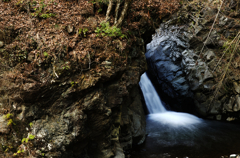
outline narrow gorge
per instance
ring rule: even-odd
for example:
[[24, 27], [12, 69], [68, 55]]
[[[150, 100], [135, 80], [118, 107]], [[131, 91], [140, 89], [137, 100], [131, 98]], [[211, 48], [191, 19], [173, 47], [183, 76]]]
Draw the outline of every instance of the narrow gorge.
[[158, 158], [177, 157], [204, 158], [237, 157], [240, 150], [238, 143], [240, 136], [240, 67], [239, 62], [240, 18], [239, 1], [235, 0], [189, 0], [151, 1], [141, 0], [137, 1], [127, 0], [80, 0], [76, 1], [40, 0], [35, 1], [7, 0], [0, 0], [0, 158], [39, 158], [43, 157], [52, 158]]

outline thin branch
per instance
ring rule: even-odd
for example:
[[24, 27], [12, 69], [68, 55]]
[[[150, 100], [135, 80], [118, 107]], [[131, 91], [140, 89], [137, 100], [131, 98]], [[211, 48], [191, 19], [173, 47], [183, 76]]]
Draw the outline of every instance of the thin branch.
[[219, 14], [222, 7], [222, 5], [224, 2], [224, 0], [220, 1], [222, 2], [219, 9], [218, 8], [218, 13], [217, 13], [214, 21], [207, 37], [207, 38], [203, 44], [204, 44], [202, 48], [198, 57], [198, 60], [200, 56], [203, 51], [206, 44], [209, 38], [214, 26]]
[[214, 93], [214, 96], [211, 101], [207, 110], [208, 113], [211, 109], [211, 105], [216, 96], [217, 96], [218, 92], [220, 89], [222, 85], [224, 79], [226, 75], [232, 60], [236, 50], [237, 49], [239, 44], [240, 36], [238, 36], [238, 39], [235, 46], [230, 58], [230, 59], [224, 72], [222, 75], [222, 77], [219, 83], [218, 84], [218, 85]]
[[212, 72], [213, 73], [216, 69], [217, 67], [220, 63], [226, 53], [232, 44], [240, 34], [240, 30], [238, 33], [232, 41], [224, 52], [223, 54], [214, 68]]

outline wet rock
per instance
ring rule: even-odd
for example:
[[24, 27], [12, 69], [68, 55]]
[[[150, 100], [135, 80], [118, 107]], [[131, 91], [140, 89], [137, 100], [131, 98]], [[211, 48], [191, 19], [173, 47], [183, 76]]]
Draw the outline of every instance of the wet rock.
[[208, 103], [206, 102], [200, 103], [196, 100], [194, 100], [194, 103], [196, 107], [196, 111], [202, 116], [207, 116], [207, 111]]
[[233, 110], [233, 106], [235, 103], [235, 99], [236, 101], [235, 97], [231, 96], [228, 102], [226, 103], [224, 103], [224, 109], [230, 112], [234, 111]]
[[[173, 26], [166, 29], [164, 28], [168, 26], [161, 26], [159, 30], [158, 29], [153, 37], [152, 42], [147, 45], [147, 50], [146, 57], [149, 69], [148, 73], [151, 79], [155, 77], [157, 78], [158, 86], [163, 92], [165, 94], [172, 99], [167, 100], [174, 100], [180, 104], [184, 104], [185, 101], [190, 100], [186, 98], [192, 98], [192, 94], [190, 90], [190, 87], [188, 83], [186, 78], [184, 77], [184, 73], [189, 73], [191, 69], [183, 69], [182, 65], [188, 65], [193, 66], [193, 60], [185, 55], [186, 58], [183, 58], [183, 51], [188, 48], [188, 44], [184, 36], [178, 36], [176, 28]], [[180, 64], [182, 60], [183, 64]]]
[[222, 119], [222, 115], [217, 115], [216, 118], [216, 120], [220, 121]]
[[234, 104], [233, 108], [233, 112], [234, 111], [236, 112], [240, 110], [240, 95], [237, 95], [236, 98], [236, 104]]
[[207, 97], [202, 93], [199, 93], [199, 92], [194, 95], [195, 100], [196, 100], [201, 103], [206, 101]]
[[212, 114], [216, 114], [216, 115], [220, 113], [222, 109], [221, 106], [221, 102], [217, 100], [218, 101], [214, 101], [210, 111], [209, 113]]
[[240, 155], [236, 154], [232, 154], [228, 157], [231, 158], [240, 158]]

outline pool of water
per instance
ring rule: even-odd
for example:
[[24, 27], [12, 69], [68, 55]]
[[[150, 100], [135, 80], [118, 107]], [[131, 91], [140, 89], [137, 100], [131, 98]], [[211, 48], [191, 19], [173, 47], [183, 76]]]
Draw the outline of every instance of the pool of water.
[[[147, 125], [146, 129], [148, 134], [147, 135], [145, 143], [139, 146], [135, 147], [133, 151], [127, 157], [136, 158], [161, 158], [176, 157], [181, 158], [185, 157], [194, 158], [220, 158], [221, 156], [228, 155], [235, 153], [240, 153], [240, 125], [230, 123], [214, 121], [206, 120], [202, 120], [199, 122], [188, 123], [188, 126], [185, 122], [182, 126], [179, 119], [180, 125], [177, 125], [168, 121], [167, 115], [165, 116], [153, 117], [152, 114], [147, 116]], [[166, 117], [163, 122], [162, 117]]]

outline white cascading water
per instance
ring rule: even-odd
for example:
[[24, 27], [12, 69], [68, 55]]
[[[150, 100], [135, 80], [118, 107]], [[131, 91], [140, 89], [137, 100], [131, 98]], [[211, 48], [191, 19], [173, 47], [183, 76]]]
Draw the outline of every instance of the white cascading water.
[[193, 115], [185, 113], [177, 112], [167, 111], [161, 102], [160, 98], [153, 85], [148, 77], [146, 73], [144, 73], [141, 77], [139, 84], [143, 93], [146, 105], [150, 113], [148, 117], [150, 119], [154, 121], [158, 121], [159, 123], [171, 126], [176, 126], [174, 127], [183, 126], [189, 127], [189, 125], [197, 124], [203, 121], [199, 118]]

